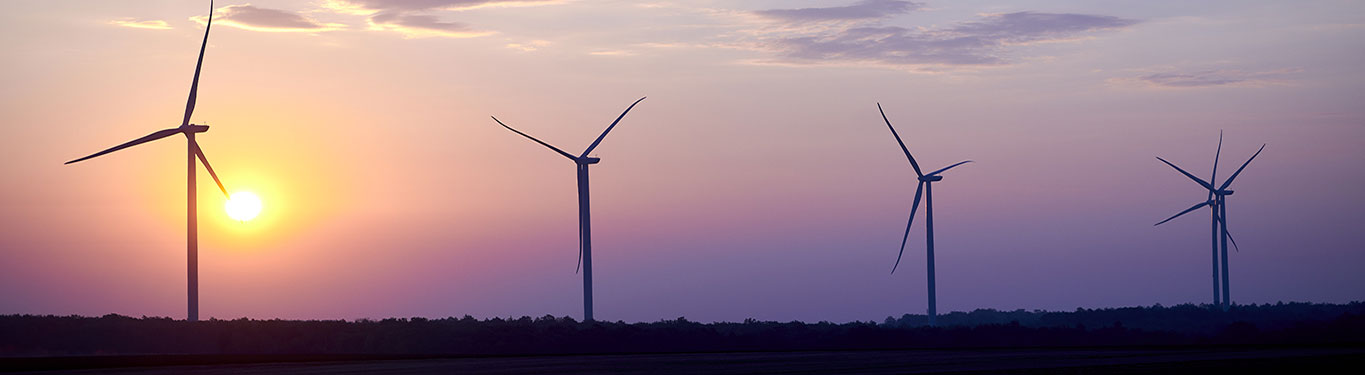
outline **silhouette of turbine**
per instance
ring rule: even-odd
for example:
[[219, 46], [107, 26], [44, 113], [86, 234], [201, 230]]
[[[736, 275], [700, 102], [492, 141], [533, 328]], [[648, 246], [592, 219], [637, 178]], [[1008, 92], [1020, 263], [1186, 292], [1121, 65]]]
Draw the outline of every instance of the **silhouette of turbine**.
[[[1233, 247], [1238, 247], [1227, 228], [1226, 205], [1226, 197], [1232, 195], [1235, 191], [1227, 189], [1235, 179], [1253, 159], [1263, 151], [1265, 144], [1221, 185], [1215, 188], [1217, 164], [1221, 153], [1222, 133], [1220, 130], [1219, 144], [1215, 157], [1213, 173], [1209, 182], [1202, 180], [1161, 157], [1156, 158], [1175, 169], [1207, 190], [1208, 194], [1205, 200], [1153, 225], [1160, 225], [1188, 213], [1206, 206], [1211, 208], [1212, 247], [1214, 298], [1214, 306], [1219, 306], [1225, 311], [1229, 309], [1231, 305], [1229, 288], [1228, 241], [1232, 239]], [[1219, 295], [1219, 279], [1221, 275], [1221, 301]]]
[[561, 155], [574, 161], [577, 171], [579, 214], [579, 262], [576, 267], [581, 266], [584, 286], [584, 321], [593, 321], [592, 284], [591, 241], [590, 219], [589, 182], [588, 166], [599, 162], [600, 158], [588, 157], [589, 153], [598, 146], [605, 137], [633, 107], [646, 97], [642, 97], [633, 103], [614, 121], [601, 134], [581, 155], [575, 156], [527, 134], [517, 130], [503, 123], [494, 116], [490, 116], [500, 125], [513, 132], [551, 149]]
[[887, 118], [879, 103], [878, 108], [883, 118], [905, 154], [918, 177], [918, 183], [907, 226], [896, 262], [891, 273], [894, 273], [901, 259], [915, 215], [923, 194], [926, 210], [926, 218], [928, 297], [928, 306], [927, 311], [928, 321], [931, 326], [936, 324], [936, 294], [934, 256], [933, 213], [931, 184], [944, 179], [939, 174], [957, 166], [972, 161], [970, 160], [959, 162], [929, 173], [924, 174]]
[[179, 127], [161, 130], [142, 137], [66, 163], [70, 164], [86, 160], [126, 148], [178, 134], [182, 134], [187, 138], [188, 148], [187, 193], [187, 256], [188, 308], [187, 321], [198, 321], [197, 242], [197, 211], [196, 186], [196, 158], [202, 163], [226, 197], [228, 193], [195, 140], [195, 133], [204, 133], [210, 128], [205, 125], [194, 125], [189, 123], [191, 116], [196, 104], [197, 88], [205, 49], [212, 21], [213, 5], [211, 0], [210, 14], [198, 59], [182, 123]]

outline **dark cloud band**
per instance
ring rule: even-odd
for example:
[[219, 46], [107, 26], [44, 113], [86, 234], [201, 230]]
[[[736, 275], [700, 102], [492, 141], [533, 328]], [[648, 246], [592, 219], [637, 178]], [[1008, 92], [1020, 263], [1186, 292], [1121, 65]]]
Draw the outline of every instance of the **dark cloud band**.
[[1008, 62], [1005, 56], [1008, 46], [1074, 39], [1093, 32], [1120, 29], [1138, 23], [1138, 21], [1102, 15], [1018, 12], [985, 16], [981, 19], [938, 30], [922, 30], [891, 26], [872, 26], [852, 27], [810, 35], [771, 38], [763, 42], [765, 46], [779, 54], [781, 61], [791, 63], [813, 63], [837, 61], [869, 62], [896, 65], [1000, 65]]
[[796, 23], [803, 22], [849, 21], [879, 19], [897, 14], [906, 13], [923, 8], [923, 4], [908, 1], [892, 0], [866, 0], [853, 5], [836, 7], [816, 8], [784, 9], [776, 9], [755, 11], [754, 14], [770, 19], [786, 22]]

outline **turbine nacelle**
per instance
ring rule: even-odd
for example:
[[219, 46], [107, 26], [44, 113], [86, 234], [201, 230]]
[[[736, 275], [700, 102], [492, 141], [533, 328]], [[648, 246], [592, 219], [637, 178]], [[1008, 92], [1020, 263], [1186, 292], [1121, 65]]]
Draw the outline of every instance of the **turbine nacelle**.
[[1223, 196], [1233, 195], [1234, 191], [1232, 190], [1221, 190], [1215, 193], [1218, 195]]
[[198, 125], [190, 124], [179, 127], [182, 132], [187, 133], [203, 133], [209, 131], [209, 126], [205, 125]]
[[929, 175], [927, 176], [922, 176], [918, 178], [919, 181], [924, 182], [932, 182], [941, 181], [944, 177], [940, 175]]
[[596, 164], [600, 162], [600, 158], [596, 157], [582, 157], [574, 159], [577, 164], [583, 165], [587, 165]]

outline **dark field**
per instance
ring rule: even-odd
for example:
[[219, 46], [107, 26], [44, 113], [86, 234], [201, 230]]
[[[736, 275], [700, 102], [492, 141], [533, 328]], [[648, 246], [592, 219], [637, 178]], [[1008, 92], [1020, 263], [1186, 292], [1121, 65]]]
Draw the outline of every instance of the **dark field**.
[[[1103, 349], [992, 349], [871, 351], [771, 352], [545, 356], [466, 358], [403, 358], [381, 359], [376, 357], [198, 356], [87, 357], [54, 359], [26, 358], [1, 361], [10, 371], [41, 368], [63, 373], [90, 374], [356, 374], [527, 374], [535, 373], [572, 374], [751, 374], [756, 373], [805, 374], [1000, 373], [1042, 374], [1203, 374], [1236, 371], [1240, 373], [1351, 373], [1365, 365], [1365, 347], [1334, 347], [1330, 348], [1125, 348]], [[20, 373], [54, 373], [49, 370]]]
[[1190, 373], [1239, 369], [1245, 372], [1317, 373], [1342, 366], [1359, 369], [1365, 360], [1365, 303], [1343, 304], [1287, 304], [1235, 306], [1229, 311], [1193, 305], [1078, 310], [1071, 312], [981, 310], [943, 315], [940, 326], [923, 326], [923, 316], [889, 317], [881, 322], [816, 323], [756, 321], [701, 323], [680, 318], [655, 322], [579, 322], [567, 317], [515, 318], [404, 318], [348, 321], [218, 320], [191, 322], [156, 317], [0, 316], [0, 371], [72, 371], [96, 373], [480, 373], [931, 373], [935, 372], [1110, 373]]

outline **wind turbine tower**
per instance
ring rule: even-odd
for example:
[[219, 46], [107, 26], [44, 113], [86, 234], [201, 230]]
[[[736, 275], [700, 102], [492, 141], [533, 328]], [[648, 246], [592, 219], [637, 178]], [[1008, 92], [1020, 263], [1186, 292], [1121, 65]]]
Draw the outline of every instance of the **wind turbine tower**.
[[229, 195], [209, 163], [195, 139], [195, 134], [207, 132], [209, 126], [190, 124], [190, 119], [196, 104], [197, 88], [205, 50], [211, 26], [213, 7], [211, 0], [210, 14], [198, 59], [183, 119], [181, 125], [175, 128], [161, 130], [142, 137], [66, 163], [70, 164], [86, 160], [126, 148], [178, 134], [183, 134], [188, 141], [187, 196], [187, 274], [188, 306], [187, 321], [198, 321], [197, 229], [196, 158], [203, 164], [225, 196]]
[[936, 294], [934, 248], [933, 214], [932, 195], [932, 183], [941, 181], [943, 178], [940, 174], [959, 165], [971, 162], [971, 160], [959, 162], [926, 174], [922, 173], [921, 169], [896, 131], [887, 118], [879, 103], [878, 104], [879, 111], [910, 163], [918, 178], [918, 183], [907, 226], [896, 262], [891, 272], [894, 273], [901, 259], [922, 194], [925, 201], [926, 213], [926, 253], [928, 300], [927, 314], [929, 326], [936, 325]]
[[[1208, 192], [1205, 200], [1153, 225], [1160, 225], [1188, 213], [1206, 206], [1211, 208], [1211, 221], [1213, 262], [1214, 306], [1219, 306], [1225, 311], [1231, 307], [1230, 295], [1230, 284], [1227, 247], [1230, 239], [1236, 248], [1236, 243], [1228, 231], [1227, 227], [1226, 198], [1235, 192], [1229, 188], [1232, 183], [1255, 157], [1259, 155], [1265, 148], [1264, 144], [1221, 185], [1215, 187], [1217, 166], [1221, 151], [1222, 135], [1220, 131], [1219, 145], [1215, 156], [1214, 169], [1210, 182], [1206, 182], [1163, 158], [1156, 158], [1175, 169], [1201, 186]], [[1221, 276], [1221, 289], [1219, 284]]]
[[574, 162], [576, 167], [578, 200], [579, 206], [579, 263], [583, 275], [584, 321], [593, 321], [593, 313], [591, 243], [591, 236], [589, 180], [588, 166], [599, 163], [601, 158], [588, 156], [600, 143], [606, 136], [636, 104], [646, 98], [642, 97], [633, 103], [605, 129], [598, 138], [585, 150], [578, 156], [573, 155], [511, 127], [503, 123], [495, 117], [490, 116], [500, 125], [515, 133], [527, 138], [550, 149]]

